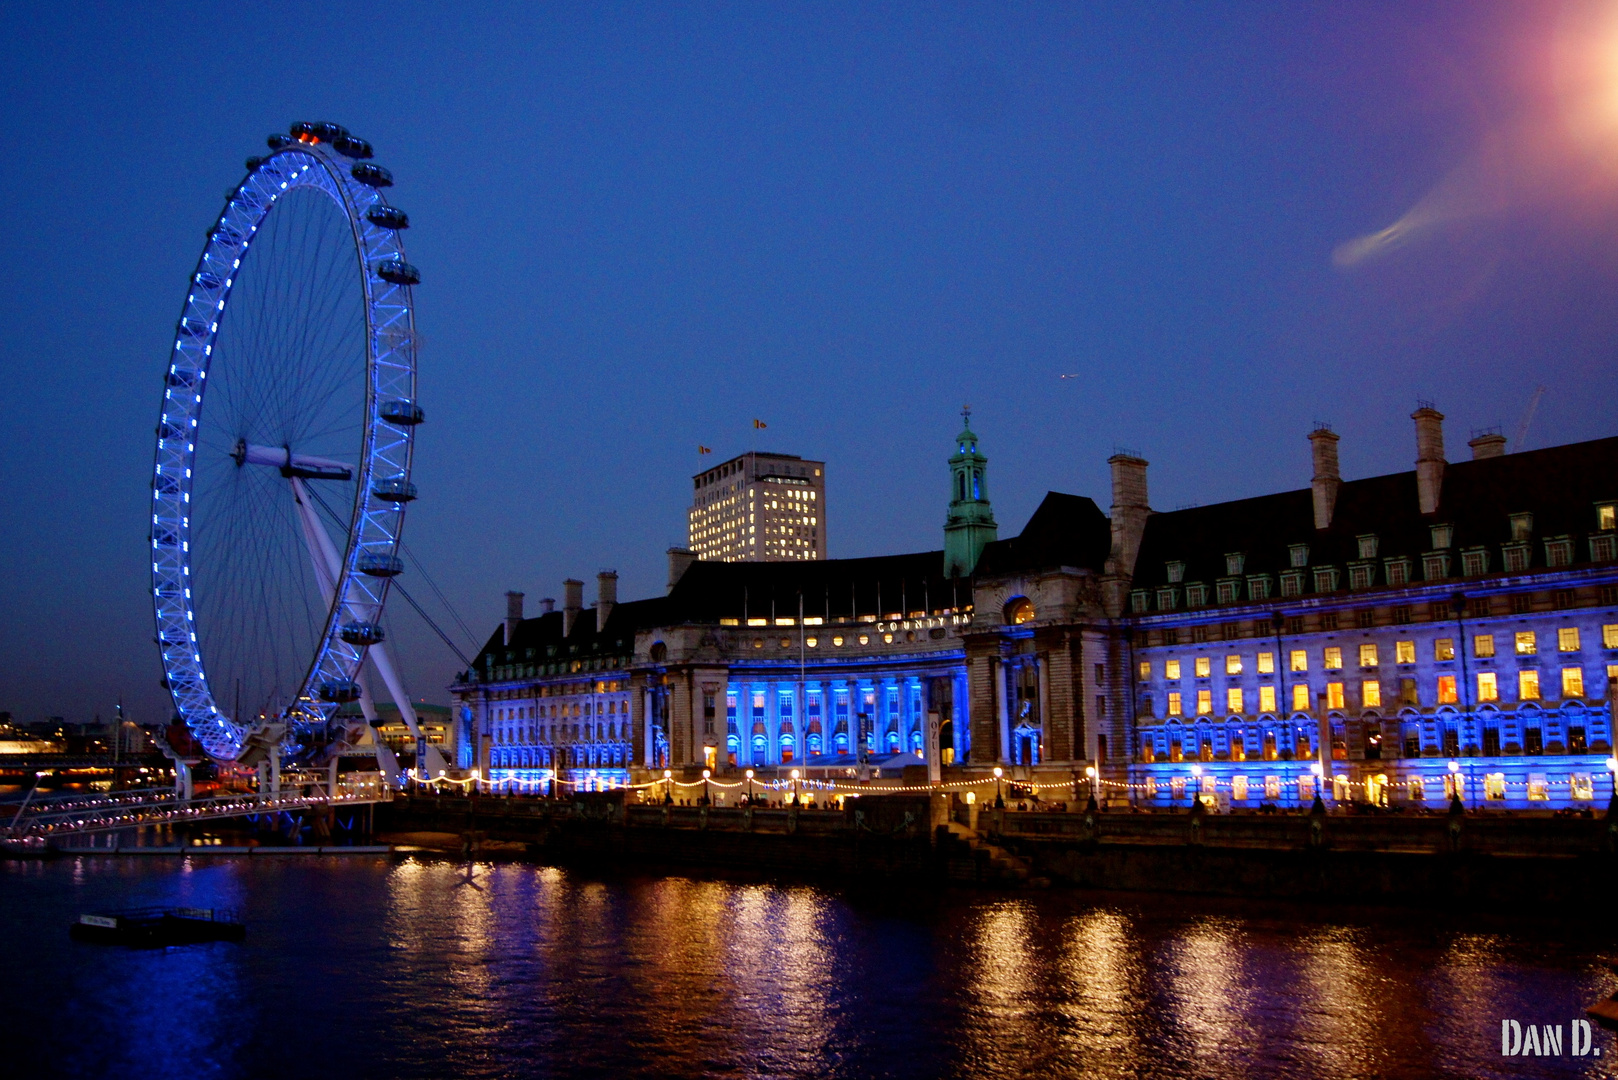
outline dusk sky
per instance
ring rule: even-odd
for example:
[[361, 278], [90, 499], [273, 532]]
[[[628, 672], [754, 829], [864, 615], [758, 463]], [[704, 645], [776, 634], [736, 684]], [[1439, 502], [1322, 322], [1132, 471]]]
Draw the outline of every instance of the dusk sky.
[[[151, 623], [146, 507], [161, 383], [189, 272], [244, 159], [294, 120], [336, 120], [374, 143], [412, 220], [423, 427], [406, 539], [481, 640], [502, 616], [504, 590], [559, 597], [561, 579], [617, 568], [622, 599], [662, 593], [667, 546], [682, 543], [693, 472], [753, 447], [781, 451], [827, 460], [830, 554], [852, 557], [941, 547], [951, 440], [970, 401], [1002, 536], [1016, 534], [1047, 489], [1110, 501], [1106, 457], [1125, 446], [1149, 458], [1152, 505], [1166, 509], [1307, 486], [1311, 423], [1334, 425], [1347, 478], [1412, 468], [1417, 398], [1444, 411], [1450, 460], [1465, 458], [1471, 429], [1498, 424], [1512, 437], [1540, 385], [1530, 447], [1614, 435], [1618, 312], [1618, 29], [1613, 4], [1399, 3], [1044, 5], [154, 5], [8, 4], [0, 12], [1, 111], [9, 143], [0, 170], [0, 357], [5, 423], [0, 439], [0, 707], [24, 719], [109, 715], [120, 692], [138, 721], [168, 716]], [[405, 678], [415, 695], [442, 702], [459, 663], [401, 604], [389, 607]]]

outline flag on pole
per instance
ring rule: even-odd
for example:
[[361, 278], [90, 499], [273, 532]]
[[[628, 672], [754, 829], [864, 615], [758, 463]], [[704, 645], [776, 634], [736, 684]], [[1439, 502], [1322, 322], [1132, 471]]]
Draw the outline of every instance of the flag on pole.
[[763, 421], [755, 418], [753, 421], [753, 427], [756, 429], [762, 429], [767, 428], [767, 424]]
[[713, 452], [711, 448], [699, 444], [698, 451], [700, 455], [705, 455]]

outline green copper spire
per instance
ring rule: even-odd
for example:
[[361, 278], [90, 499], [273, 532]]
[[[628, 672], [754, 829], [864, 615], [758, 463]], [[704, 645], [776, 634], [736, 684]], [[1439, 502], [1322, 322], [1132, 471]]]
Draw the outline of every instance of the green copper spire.
[[986, 459], [978, 450], [977, 437], [970, 428], [970, 406], [964, 406], [962, 412], [964, 427], [956, 439], [957, 452], [950, 458], [952, 495], [945, 527], [944, 572], [945, 577], [966, 577], [972, 573], [985, 546], [997, 538], [997, 529], [988, 496], [986, 480]]

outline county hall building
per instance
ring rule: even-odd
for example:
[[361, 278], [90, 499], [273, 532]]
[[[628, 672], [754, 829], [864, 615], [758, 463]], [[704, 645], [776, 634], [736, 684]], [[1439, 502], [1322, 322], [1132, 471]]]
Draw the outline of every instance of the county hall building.
[[[1501, 435], [1474, 437], [1470, 461], [1445, 461], [1441, 415], [1426, 405], [1415, 412], [1415, 471], [1345, 482], [1338, 473], [1336, 434], [1314, 431], [1308, 488], [1168, 513], [1150, 510], [1144, 459], [1114, 455], [1109, 513], [1086, 497], [1050, 493], [1017, 536], [1000, 539], [989, 499], [986, 460], [969, 425], [953, 447], [942, 550], [859, 559], [825, 559], [823, 463], [756, 454], [694, 477], [693, 548], [671, 550], [667, 595], [618, 603], [614, 574], [599, 574], [595, 605], [585, 608], [581, 581], [564, 582], [564, 604], [525, 618], [520, 595], [510, 593], [508, 618], [453, 686], [458, 764], [494, 779], [539, 785], [553, 776], [596, 787], [662, 775], [758, 776], [876, 777], [921, 764], [946, 780], [986, 774], [998, 764], [1009, 777], [1071, 791], [1094, 765], [1106, 803], [1164, 807], [1197, 798], [1226, 808], [1290, 807], [1313, 799], [1441, 807], [1453, 792], [1476, 807], [1603, 807], [1611, 793], [1612, 679], [1618, 676], [1618, 438], [1506, 455]], [[774, 501], [768, 546], [738, 552], [742, 512]]]

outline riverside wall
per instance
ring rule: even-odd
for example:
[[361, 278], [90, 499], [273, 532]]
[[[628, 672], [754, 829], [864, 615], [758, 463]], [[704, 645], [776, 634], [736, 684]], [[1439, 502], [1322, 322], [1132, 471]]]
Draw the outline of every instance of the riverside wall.
[[[1598, 905], [1618, 887], [1618, 819], [1452, 813], [1425, 815], [1143, 813], [992, 810], [937, 796], [871, 796], [849, 801], [842, 810], [641, 805], [610, 792], [567, 800], [405, 796], [378, 810], [378, 832], [429, 832], [501, 842], [544, 862], [666, 869], [690, 869], [851, 880], [909, 880], [928, 883], [1043, 884], [1099, 889], [1378, 903], [1444, 902], [1483, 907]], [[1007, 860], [1022, 867], [1015, 878], [1005, 871]]]
[[378, 833], [436, 832], [471, 836], [476, 843], [523, 844], [528, 854], [546, 862], [668, 869], [695, 869], [794, 876], [860, 879], [930, 879], [937, 873], [929, 799], [884, 797], [842, 810], [753, 807], [711, 807], [643, 805], [625, 801], [621, 793], [583, 794], [569, 800], [409, 796], [399, 798], [378, 813]]
[[984, 811], [977, 816], [977, 829], [1054, 880], [1078, 887], [1378, 903], [1454, 903], [1479, 907], [1515, 907], [1526, 904], [1595, 910], [1618, 884], [1618, 819], [1459, 813], [1422, 815], [1156, 813], [1151, 815], [1085, 812], [1048, 814]]

